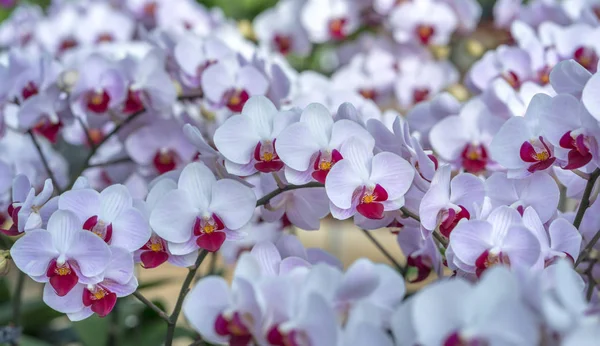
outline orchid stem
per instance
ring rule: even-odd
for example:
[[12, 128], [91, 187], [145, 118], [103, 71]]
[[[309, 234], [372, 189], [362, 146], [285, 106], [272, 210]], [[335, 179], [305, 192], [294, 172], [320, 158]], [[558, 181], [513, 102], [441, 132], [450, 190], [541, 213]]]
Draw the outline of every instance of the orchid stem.
[[409, 217], [419, 222], [421, 221], [419, 216], [414, 213], [406, 208], [407, 207], [401, 207], [400, 209], [403, 214], [407, 217]]
[[278, 173], [273, 172], [272, 175], [274, 178], [274, 179], [276, 182], [279, 189], [282, 189], [286, 187], [286, 185], [277, 174]]
[[31, 138], [33, 143], [37, 150], [42, 162], [45, 169], [54, 186], [55, 189], [60, 190], [60, 188], [55, 177], [53, 172], [50, 168], [49, 164], [45, 156], [42, 151], [41, 147], [34, 133], [30, 130], [29, 129], [28, 133]]
[[200, 265], [207, 256], [209, 252], [205, 250], [200, 250], [198, 256], [194, 265], [189, 268], [189, 272], [184, 281], [182, 286], [174, 309], [172, 313], [169, 317], [167, 321], [168, 326], [165, 341], [165, 346], [172, 346], [174, 335], [176, 323], [181, 311], [184, 299], [190, 289], [190, 286], [200, 266]]
[[159, 317], [168, 322], [169, 320], [169, 316], [159, 307], [153, 303], [145, 297], [138, 291], [134, 291], [133, 295], [144, 304], [151, 309], [156, 312]]
[[92, 164], [88, 165], [88, 168], [98, 167], [102, 167], [106, 166], [119, 164], [123, 163], [127, 163], [134, 162], [128, 157], [124, 157], [122, 158], [121, 158], [105, 162], [94, 164]]
[[406, 276], [407, 269], [398, 262], [396, 260], [377, 240], [370, 232], [364, 229], [361, 229], [362, 231], [369, 239], [380, 251], [384, 256], [388, 258], [389, 261], [393, 263], [396, 268], [398, 269], [402, 276]]
[[582, 172], [582, 171], [575, 169], [576, 170], [572, 170], [572, 172], [580, 177], [585, 180], [589, 180], [590, 178], [590, 174]]
[[574, 264], [575, 268], [586, 258], [587, 258], [589, 254], [592, 250], [594, 246], [600, 239], [600, 230], [596, 232], [596, 233], [580, 254], [577, 260]]
[[92, 158], [96, 153], [98, 149], [120, 130], [120, 129], [131, 122], [147, 110], [144, 109], [129, 116], [122, 122], [118, 125], [95, 145], [91, 149], [84, 161], [84, 163], [77, 173], [73, 176], [73, 180], [66, 190], [70, 190], [78, 177], [82, 175], [84, 171], [90, 167], [90, 162]]
[[574, 220], [573, 225], [577, 228], [579, 228], [583, 218], [585, 212], [590, 204], [590, 197], [596, 181], [600, 175], [600, 169], [596, 169], [591, 173], [588, 181], [585, 188], [584, 193], [582, 198]]
[[587, 276], [588, 280], [588, 285], [586, 293], [586, 297], [588, 301], [590, 301], [592, 297], [595, 286], [596, 287], [597, 283], [593, 277], [593, 269], [594, 265], [598, 262], [597, 261], [596, 259], [590, 262], [588, 267], [587, 268], [584, 273]]
[[282, 193], [288, 191], [296, 189], [305, 188], [323, 187], [324, 185], [320, 183], [316, 182], [312, 182], [302, 185], [287, 185], [282, 188], [278, 188], [258, 200], [256, 204], [257, 207], [265, 205], [273, 198]]
[[12, 300], [13, 307], [12, 316], [12, 320], [16, 328], [20, 325], [20, 315], [21, 311], [22, 295], [24, 286], [25, 278], [26, 277], [25, 273], [19, 271], [17, 280], [15, 288], [13, 293]]

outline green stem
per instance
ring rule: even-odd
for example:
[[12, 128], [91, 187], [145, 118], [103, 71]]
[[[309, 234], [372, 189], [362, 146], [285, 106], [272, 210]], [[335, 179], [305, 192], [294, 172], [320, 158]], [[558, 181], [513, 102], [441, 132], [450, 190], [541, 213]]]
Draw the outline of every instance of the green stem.
[[[438, 230], [434, 230], [432, 234], [432, 236], [445, 248], [449, 247], [448, 246], [448, 240], [441, 234], [440, 234]], [[420, 217], [406, 208], [407, 207], [402, 207], [400, 210], [404, 215], [413, 219], [419, 222], [421, 222]]]
[[271, 199], [280, 194], [287, 191], [303, 188], [308, 188], [321, 187], [325, 186], [323, 184], [316, 182], [312, 182], [302, 185], [288, 185], [282, 188], [278, 188], [275, 190], [269, 193], [257, 201], [256, 206], [262, 206], [268, 203]]
[[84, 171], [90, 167], [90, 161], [100, 147], [116, 134], [117, 134], [120, 129], [131, 122], [147, 110], [144, 109], [135, 113], [134, 113], [128, 117], [122, 122], [118, 125], [101, 140], [97, 145], [93, 146], [84, 161], [84, 163], [77, 173], [73, 176], [73, 180], [66, 190], [70, 190], [78, 177], [82, 175]]
[[26, 276], [24, 272], [19, 272], [12, 298], [12, 319], [16, 328], [20, 325], [20, 317], [22, 298], [23, 289]]
[[42, 151], [41, 147], [34, 133], [30, 130], [29, 129], [28, 133], [33, 143], [37, 150], [42, 162], [45, 169], [54, 186], [54, 189], [59, 190], [60, 190], [60, 186], [58, 184], [53, 172], [50, 168], [49, 164], [45, 156]]
[[590, 197], [594, 187], [596, 181], [600, 175], [600, 169], [596, 169], [591, 173], [588, 181], [585, 188], [584, 193], [577, 211], [573, 224], [577, 228], [579, 228], [586, 210], [590, 204]]
[[157, 313], [159, 317], [168, 322], [169, 322], [169, 317], [161, 308], [157, 306], [141, 294], [139, 291], [134, 291], [133, 295], [144, 304]]
[[373, 236], [370, 232], [364, 229], [362, 229], [362, 231], [369, 239], [379, 250], [382, 254], [389, 259], [399, 271], [403, 277], [407, 274], [407, 269], [398, 262], [396, 260]]
[[124, 163], [129, 163], [134, 162], [128, 157], [124, 157], [122, 158], [116, 159], [109, 161], [93, 164], [88, 165], [88, 168], [98, 167], [102, 167], [106, 166], [119, 164]]
[[183, 302], [185, 297], [190, 290], [190, 286], [201, 264], [208, 254], [209, 252], [205, 250], [200, 250], [197, 258], [195, 263], [191, 268], [190, 266], [188, 274], [186, 277], [181, 288], [175, 307], [172, 313], [169, 317], [167, 323], [168, 324], [166, 337], [165, 340], [165, 346], [172, 346], [174, 335], [176, 323], [182, 308]]

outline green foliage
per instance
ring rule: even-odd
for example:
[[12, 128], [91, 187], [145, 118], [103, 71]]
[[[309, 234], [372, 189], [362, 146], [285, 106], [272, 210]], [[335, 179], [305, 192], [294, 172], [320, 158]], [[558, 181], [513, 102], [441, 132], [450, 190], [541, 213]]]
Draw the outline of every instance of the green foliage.
[[224, 12], [226, 16], [240, 20], [241, 19], [252, 19], [257, 15], [266, 9], [276, 4], [278, 0], [199, 0], [200, 3], [208, 7], [220, 7]]

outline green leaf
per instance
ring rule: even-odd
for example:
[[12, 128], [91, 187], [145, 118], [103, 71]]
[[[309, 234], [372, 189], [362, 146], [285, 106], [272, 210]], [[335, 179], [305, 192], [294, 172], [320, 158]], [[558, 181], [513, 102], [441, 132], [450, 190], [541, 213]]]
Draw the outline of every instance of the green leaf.
[[[22, 304], [21, 311], [21, 320], [24, 324], [24, 333], [30, 334], [34, 334], [37, 330], [48, 326], [49, 322], [57, 318], [65, 315], [52, 309], [40, 300], [36, 300], [34, 301], [27, 301]], [[0, 305], [0, 325], [7, 325], [12, 319], [12, 304], [9, 302]]]
[[73, 327], [79, 337], [80, 341], [86, 346], [105, 346], [107, 342], [108, 336], [109, 321], [110, 317], [101, 318], [94, 314], [90, 317], [81, 321], [73, 323]]
[[52, 346], [52, 344], [42, 340], [26, 335], [22, 335], [20, 339], [19, 345], [22, 346]]
[[8, 280], [5, 278], [1, 278], [0, 281], [0, 303], [5, 303], [10, 301], [11, 299], [11, 295], [8, 283]]

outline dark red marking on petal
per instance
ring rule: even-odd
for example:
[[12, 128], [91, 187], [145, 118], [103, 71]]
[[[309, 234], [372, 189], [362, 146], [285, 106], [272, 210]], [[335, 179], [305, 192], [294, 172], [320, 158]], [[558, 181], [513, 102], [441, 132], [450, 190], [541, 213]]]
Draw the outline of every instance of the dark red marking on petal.
[[223, 232], [213, 232], [211, 233], [205, 233], [200, 235], [196, 240], [197, 245], [201, 248], [206, 250], [210, 252], [215, 252], [219, 250], [226, 238], [226, 234]]

